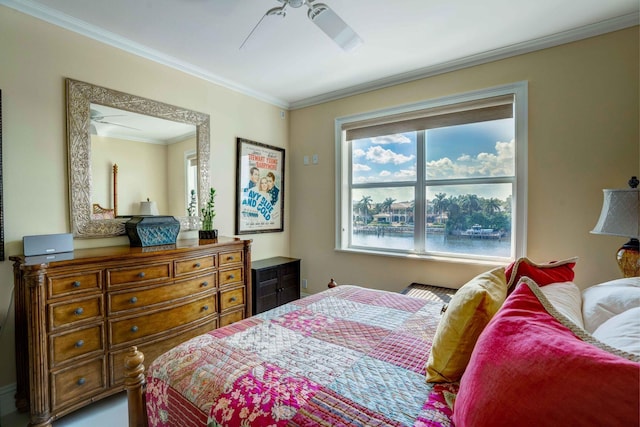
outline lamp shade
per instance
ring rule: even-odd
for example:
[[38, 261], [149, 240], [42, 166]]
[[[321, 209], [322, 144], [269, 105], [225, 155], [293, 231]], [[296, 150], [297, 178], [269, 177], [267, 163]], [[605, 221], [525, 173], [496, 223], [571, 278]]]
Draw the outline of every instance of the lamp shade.
[[602, 209], [599, 220], [591, 233], [620, 236], [630, 238], [636, 238], [640, 237], [639, 211], [640, 211], [640, 190], [636, 188], [630, 189], [603, 189], [604, 199]]
[[158, 207], [157, 206], [156, 202], [152, 201], [144, 201], [140, 202], [140, 215], [159, 215]]

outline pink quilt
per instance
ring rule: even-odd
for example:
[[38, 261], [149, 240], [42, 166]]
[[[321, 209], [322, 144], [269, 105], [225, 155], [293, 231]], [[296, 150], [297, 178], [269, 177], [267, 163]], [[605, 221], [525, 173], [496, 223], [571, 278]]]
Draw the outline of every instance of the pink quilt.
[[441, 303], [413, 298], [399, 294], [350, 286], [341, 286], [288, 304], [190, 340], [157, 358], [149, 368], [147, 382], [147, 408], [150, 426], [404, 426], [452, 426], [450, 405], [457, 391], [457, 384], [428, 384], [425, 380], [425, 365], [440, 316]]

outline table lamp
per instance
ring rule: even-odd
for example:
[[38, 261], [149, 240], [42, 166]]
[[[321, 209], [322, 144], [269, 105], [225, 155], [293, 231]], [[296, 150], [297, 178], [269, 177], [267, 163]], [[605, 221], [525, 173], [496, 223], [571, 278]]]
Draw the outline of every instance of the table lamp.
[[640, 228], [639, 218], [640, 204], [640, 192], [638, 188], [639, 181], [635, 175], [628, 181], [630, 189], [603, 189], [604, 199], [599, 220], [591, 233], [626, 237], [631, 239], [619, 249], [616, 256], [619, 267], [625, 277], [635, 277], [640, 276], [640, 250], [639, 246]]

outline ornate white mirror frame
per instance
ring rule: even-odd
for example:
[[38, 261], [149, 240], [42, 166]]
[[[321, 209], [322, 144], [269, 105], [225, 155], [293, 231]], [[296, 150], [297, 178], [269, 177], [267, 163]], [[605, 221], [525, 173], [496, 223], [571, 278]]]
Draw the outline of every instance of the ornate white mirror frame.
[[[198, 195], [208, 195], [210, 184], [209, 166], [210, 150], [210, 119], [209, 115], [87, 83], [67, 78], [66, 83], [67, 132], [68, 154], [70, 210], [70, 222], [73, 235], [77, 238], [100, 238], [124, 235], [126, 218], [105, 219], [95, 220], [91, 218], [92, 193], [90, 115], [90, 104], [95, 103], [132, 112], [196, 126], [197, 159], [198, 163]], [[198, 197], [198, 213], [205, 204], [206, 197]], [[180, 222], [183, 229], [188, 227], [188, 217], [177, 218]]]

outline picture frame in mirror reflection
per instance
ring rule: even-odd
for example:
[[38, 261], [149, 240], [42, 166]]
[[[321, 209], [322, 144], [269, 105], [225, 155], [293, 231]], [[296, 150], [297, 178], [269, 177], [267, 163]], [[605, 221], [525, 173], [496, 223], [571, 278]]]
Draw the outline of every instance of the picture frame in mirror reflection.
[[276, 232], [284, 231], [285, 150], [285, 149], [237, 137], [237, 158], [236, 215], [236, 234], [246, 234]]

